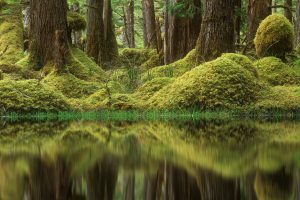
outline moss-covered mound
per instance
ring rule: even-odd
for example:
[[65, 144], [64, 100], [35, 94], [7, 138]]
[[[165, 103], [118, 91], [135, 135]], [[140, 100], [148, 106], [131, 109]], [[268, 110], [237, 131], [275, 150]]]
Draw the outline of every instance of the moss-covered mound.
[[254, 66], [251, 60], [246, 56], [241, 54], [230, 53], [226, 53], [222, 55], [221, 58], [226, 58], [231, 60], [237, 63], [246, 69], [250, 72], [256, 77], [258, 77], [258, 73], [256, 68]]
[[20, 5], [16, 4], [14, 5], [5, 5], [1, 11], [0, 9], [0, 64], [13, 64], [19, 60], [24, 56], [23, 51], [23, 26], [22, 22], [21, 9]]
[[36, 110], [47, 111], [52, 111], [67, 110], [71, 108], [66, 100], [61, 93], [56, 92], [52, 90], [47, 86], [35, 80], [14, 81], [10, 80], [2, 80], [0, 83], [0, 108], [3, 111], [19, 111], [17, 112], [26, 111], [32, 111]]
[[156, 50], [154, 49], [143, 49], [129, 48], [125, 48], [120, 52], [120, 56], [119, 58], [122, 65], [126, 67], [132, 67], [141, 66], [141, 65], [157, 55], [158, 55]]
[[79, 98], [86, 97], [94, 93], [100, 89], [103, 88], [103, 84], [101, 84], [94, 82], [90, 82], [82, 80], [77, 78], [73, 75], [69, 73], [59, 74], [55, 74], [57, 73], [53, 72], [44, 78], [42, 82], [50, 87], [54, 90], [58, 90], [59, 91], [67, 97], [70, 98]]
[[274, 87], [266, 88], [261, 94], [259, 98], [255, 104], [253, 110], [256, 113], [262, 113], [260, 114], [267, 113], [281, 112], [285, 113], [294, 112], [296, 113], [300, 111], [300, 87], [298, 86], [276, 86]]
[[158, 91], [167, 85], [173, 83], [174, 79], [174, 78], [163, 77], [161, 78], [156, 78], [152, 80], [147, 82], [136, 90], [133, 94], [133, 97], [136, 99], [144, 101], [149, 99], [151, 97]]
[[69, 11], [67, 16], [68, 28], [72, 30], [79, 31], [79, 30], [83, 30], [85, 29], [87, 24], [85, 18], [80, 13], [76, 12]]
[[237, 63], [231, 60], [224, 58], [219, 58], [213, 61], [205, 63], [195, 68], [176, 79], [172, 84], [168, 85], [159, 91], [147, 102], [149, 106], [162, 109], [169, 108], [175, 109], [176, 108], [181, 108], [196, 107], [202, 109], [235, 108], [234, 107], [247, 105], [256, 101], [260, 87], [254, 75]]
[[262, 57], [265, 56], [274, 56], [278, 57], [283, 58], [285, 57], [285, 53], [293, 50], [294, 34], [294, 30], [292, 25], [287, 18], [280, 14], [273, 14], [264, 19], [261, 23], [257, 31], [254, 41], [256, 49], [257, 55]]
[[163, 66], [159, 66], [151, 69], [147, 71], [142, 74], [142, 79], [144, 82], [150, 80], [154, 78], [163, 77], [176, 77], [181, 76], [181, 75], [195, 67], [197, 65], [196, 58], [196, 50], [194, 49], [188, 53], [184, 58], [168, 65]]
[[284, 63], [281, 59], [274, 57], [265, 57], [255, 62], [254, 65], [258, 70], [260, 78], [266, 81], [270, 84], [274, 86], [279, 85], [290, 85], [299, 84], [300, 82], [300, 70], [295, 67], [291, 67]]

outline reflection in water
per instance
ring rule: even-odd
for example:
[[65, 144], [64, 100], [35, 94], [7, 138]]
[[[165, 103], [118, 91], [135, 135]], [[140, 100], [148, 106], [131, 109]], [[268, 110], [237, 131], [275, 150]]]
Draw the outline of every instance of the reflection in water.
[[300, 192], [300, 123], [292, 122], [243, 122], [223, 121], [213, 122], [208, 121], [199, 123], [144, 122], [132, 123], [61, 122], [6, 124], [0, 129], [0, 200], [110, 200], [114, 199], [137, 200], [141, 199], [148, 200], [190, 200], [194, 199], [207, 200], [298, 199]]

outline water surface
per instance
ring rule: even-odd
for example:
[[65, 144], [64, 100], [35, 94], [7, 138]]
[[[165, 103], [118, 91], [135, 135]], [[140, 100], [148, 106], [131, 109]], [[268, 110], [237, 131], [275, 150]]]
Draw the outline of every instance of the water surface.
[[243, 199], [299, 199], [300, 163], [300, 121], [265, 121], [203, 120], [196, 122], [175, 121], [171, 122], [162, 121], [158, 122], [103, 122], [95, 121], [47, 122], [1, 122], [0, 137], [0, 200], [61, 200], [87, 200], [112, 199], [140, 200], [164, 199], [168, 200], [195, 199], [207, 200], [214, 199], [226, 200]]

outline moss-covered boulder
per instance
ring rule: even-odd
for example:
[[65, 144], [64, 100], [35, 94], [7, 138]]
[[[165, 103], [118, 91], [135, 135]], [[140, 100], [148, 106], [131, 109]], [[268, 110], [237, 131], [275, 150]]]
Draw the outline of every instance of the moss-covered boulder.
[[159, 91], [147, 101], [147, 106], [162, 109], [168, 108], [169, 109], [196, 107], [202, 109], [234, 108], [240, 106], [244, 106], [252, 103], [256, 101], [260, 87], [256, 78], [253, 74], [237, 63], [231, 60], [224, 58], [219, 58], [213, 61], [205, 63], [195, 68], [174, 80], [172, 84], [166, 86]]
[[264, 80], [270, 84], [274, 86], [279, 85], [292, 85], [299, 84], [300, 82], [300, 69], [296, 69], [299, 67], [291, 67], [284, 63], [281, 59], [274, 57], [266, 57], [254, 62], [254, 65], [257, 69], [259, 73], [260, 78]]
[[146, 82], [155, 78], [162, 77], [176, 77], [181, 76], [181, 75], [195, 67], [196, 67], [197, 64], [196, 59], [196, 51], [197, 50], [193, 49], [182, 59], [179, 60], [173, 63], [167, 65], [155, 67], [143, 73], [141, 79], [142, 77], [142, 81]]
[[62, 94], [53, 90], [47, 86], [35, 80], [14, 81], [12, 80], [2, 80], [0, 83], [0, 109], [3, 111], [16, 111], [20, 112], [25, 111], [25, 112], [34, 111], [53, 111], [68, 110], [71, 108], [69, 104]]
[[87, 24], [84, 16], [77, 12], [75, 12], [69, 11], [67, 16], [68, 28], [72, 30], [79, 31], [79, 30], [83, 30], [85, 29]]
[[261, 22], [257, 31], [256, 36], [254, 40], [257, 55], [261, 57], [268, 56], [274, 56], [284, 58], [286, 53], [293, 51], [294, 34], [294, 30], [292, 25], [286, 17], [280, 14], [274, 14], [269, 16]]
[[222, 58], [226, 58], [231, 60], [237, 63], [246, 69], [250, 72], [256, 77], [258, 77], [258, 73], [256, 68], [254, 66], [252, 61], [246, 56], [241, 54], [230, 53], [226, 53], [221, 56]]

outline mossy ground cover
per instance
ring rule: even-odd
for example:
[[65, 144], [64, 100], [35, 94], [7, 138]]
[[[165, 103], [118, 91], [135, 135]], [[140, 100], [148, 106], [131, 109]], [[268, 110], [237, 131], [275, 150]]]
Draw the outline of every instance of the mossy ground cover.
[[[299, 67], [286, 64], [281, 59], [273, 57], [267, 57], [257, 60], [253, 60], [244, 55], [232, 53], [223, 54], [220, 58], [207, 63], [197, 64], [195, 49], [188, 53], [185, 58], [164, 66], [160, 64], [161, 58], [155, 49], [122, 49], [117, 65], [105, 71], [82, 51], [71, 46], [65, 73], [57, 73], [53, 63], [50, 62], [44, 66], [42, 70], [36, 71], [30, 66], [29, 59], [23, 52], [23, 30], [20, 18], [20, 8], [14, 4], [4, 5], [0, 12], [11, 17], [0, 17], [0, 42], [0, 65], [0, 84], [4, 86], [0, 89], [8, 94], [2, 94], [0, 101], [1, 109], [7, 112], [14, 111], [26, 111], [37, 110], [48, 111], [63, 109], [79, 111], [85, 111], [106, 109], [119, 110], [179, 110], [218, 111], [222, 110], [256, 114], [262, 113], [283, 112], [290, 112], [295, 113], [300, 110], [299, 104], [300, 72]], [[281, 16], [273, 15], [279, 21], [270, 28], [272, 31], [274, 27], [280, 26], [286, 22]], [[79, 16], [69, 13], [69, 20], [78, 20]], [[260, 34], [266, 34], [258, 31], [257, 42]], [[43, 105], [42, 99], [48, 97]], [[47, 101], [52, 98], [53, 104]], [[267, 17], [265, 24], [269, 26]], [[55, 103], [62, 102], [60, 106]]]

